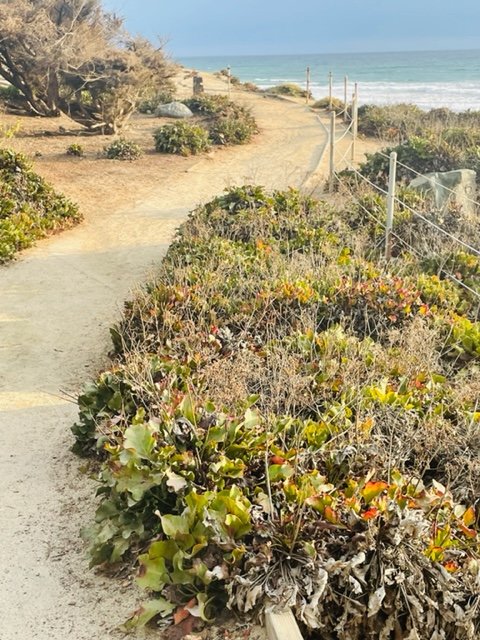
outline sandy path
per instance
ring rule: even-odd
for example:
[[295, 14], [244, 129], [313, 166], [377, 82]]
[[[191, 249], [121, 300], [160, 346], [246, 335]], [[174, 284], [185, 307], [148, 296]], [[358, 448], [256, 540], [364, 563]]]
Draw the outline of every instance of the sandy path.
[[[91, 193], [85, 196], [87, 220], [79, 227], [39, 243], [37, 247], [24, 253], [16, 263], [0, 269], [0, 497], [0, 640], [92, 640], [116, 637], [115, 627], [133, 606], [132, 588], [89, 571], [78, 533], [81, 526], [90, 522], [94, 510], [93, 485], [79, 470], [79, 461], [67, 452], [72, 441], [68, 429], [76, 417], [76, 405], [65, 401], [64, 391], [74, 394], [100, 368], [109, 345], [108, 328], [118, 317], [122, 303], [136, 283], [144, 280], [151, 265], [161, 259], [176, 228], [195, 204], [210, 198], [228, 185], [254, 181], [270, 187], [300, 186], [317, 164], [326, 138], [315, 117], [304, 106], [247, 95], [263, 132], [256, 144], [185, 162], [186, 171], [163, 175], [157, 186], [131, 206], [109, 206], [107, 199], [91, 207]], [[73, 186], [70, 194], [82, 197]]]

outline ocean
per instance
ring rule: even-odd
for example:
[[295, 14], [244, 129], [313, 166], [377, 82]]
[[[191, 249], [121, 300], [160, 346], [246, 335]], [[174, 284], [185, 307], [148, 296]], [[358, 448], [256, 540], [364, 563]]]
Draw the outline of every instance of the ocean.
[[349, 96], [353, 90], [353, 82], [359, 82], [359, 102], [382, 105], [397, 103], [414, 103], [424, 109], [447, 107], [455, 111], [480, 110], [480, 50], [455, 51], [328, 54], [239, 56], [180, 58], [180, 62], [190, 68], [212, 72], [230, 66], [233, 74], [242, 80], [252, 82], [265, 89], [281, 83], [297, 83], [305, 86], [307, 65], [311, 70], [311, 88], [315, 98], [322, 98], [328, 94], [328, 73], [333, 72], [334, 96], [344, 99], [344, 75], [349, 77]]

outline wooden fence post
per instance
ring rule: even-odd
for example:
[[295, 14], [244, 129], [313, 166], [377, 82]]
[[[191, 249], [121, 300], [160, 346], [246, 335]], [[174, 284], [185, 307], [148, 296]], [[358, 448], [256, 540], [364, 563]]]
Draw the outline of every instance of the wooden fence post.
[[397, 164], [397, 153], [393, 151], [390, 155], [389, 178], [387, 202], [387, 210], [385, 244], [385, 258], [387, 261], [391, 259], [392, 247], [392, 234], [395, 205], [396, 172]]
[[333, 87], [333, 75], [331, 71], [329, 73], [329, 109], [332, 110]]
[[228, 93], [228, 97], [230, 100], [231, 96], [231, 69], [230, 65], [228, 66], [227, 67], [227, 75]]
[[356, 145], [358, 134], [358, 108], [357, 97], [355, 92], [352, 97], [352, 136], [351, 155], [351, 159], [353, 163], [355, 159], [356, 149]]
[[330, 151], [329, 174], [329, 192], [333, 193], [334, 189], [335, 177], [335, 156], [336, 134], [336, 115], [334, 111], [331, 111], [330, 118]]
[[348, 76], [345, 76], [344, 79], [344, 118], [343, 116], [344, 122], [348, 122], [348, 102], [347, 104], [348, 96]]
[[311, 77], [310, 68], [311, 67], [307, 66], [306, 73], [306, 101], [307, 105], [309, 104], [310, 100], [310, 91]]

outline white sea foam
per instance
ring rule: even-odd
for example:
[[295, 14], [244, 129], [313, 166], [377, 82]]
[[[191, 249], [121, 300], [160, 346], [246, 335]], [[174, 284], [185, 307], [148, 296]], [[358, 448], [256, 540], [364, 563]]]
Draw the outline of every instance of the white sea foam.
[[[400, 103], [413, 103], [424, 109], [446, 107], [454, 111], [480, 110], [480, 83], [472, 82], [433, 82], [427, 83], [405, 82], [398, 83], [377, 81], [379, 82], [365, 82], [359, 83], [359, 104], [368, 104], [384, 105]], [[313, 82], [311, 86], [313, 96], [317, 99], [325, 97], [328, 93], [327, 83], [323, 84]], [[264, 81], [258, 84], [263, 88], [268, 88], [281, 82], [292, 82], [293, 80], [280, 79]], [[333, 95], [343, 100], [344, 96], [344, 84], [334, 84]], [[350, 101], [354, 85], [350, 85], [348, 95]]]

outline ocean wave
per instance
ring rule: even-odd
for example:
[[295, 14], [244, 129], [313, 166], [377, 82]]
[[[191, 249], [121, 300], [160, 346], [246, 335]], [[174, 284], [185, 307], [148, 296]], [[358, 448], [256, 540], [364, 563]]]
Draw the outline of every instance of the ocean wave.
[[[394, 82], [379, 81], [359, 83], [359, 104], [374, 104], [380, 106], [399, 103], [413, 103], [424, 109], [446, 107], [454, 111], [480, 110], [480, 84], [473, 82], [432, 82], [428, 83], [408, 82]], [[312, 82], [311, 87], [312, 93], [315, 99], [324, 97], [329, 93], [327, 84]], [[344, 85], [336, 83], [333, 88], [334, 96], [343, 100], [344, 96]], [[266, 89], [277, 84], [278, 80], [270, 80], [259, 83], [260, 87]], [[353, 85], [350, 85], [348, 95], [350, 101], [353, 90]], [[304, 82], [296, 82], [305, 87]], [[289, 80], [290, 83], [296, 80]]]

